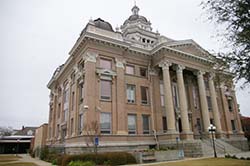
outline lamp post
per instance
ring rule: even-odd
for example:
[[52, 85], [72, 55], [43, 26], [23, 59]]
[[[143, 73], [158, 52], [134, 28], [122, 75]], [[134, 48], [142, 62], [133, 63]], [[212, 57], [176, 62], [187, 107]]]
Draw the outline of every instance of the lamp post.
[[210, 124], [209, 128], [208, 126], [208, 130], [212, 135], [213, 148], [214, 152], [214, 157], [217, 158], [217, 153], [216, 152], [214, 138], [214, 134], [216, 130], [216, 126], [213, 125], [213, 124]]

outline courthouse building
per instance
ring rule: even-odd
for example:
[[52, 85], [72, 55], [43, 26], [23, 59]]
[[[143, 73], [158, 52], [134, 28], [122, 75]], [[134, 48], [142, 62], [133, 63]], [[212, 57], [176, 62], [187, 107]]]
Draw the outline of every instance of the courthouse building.
[[189, 142], [196, 144], [201, 139], [209, 138], [208, 128], [210, 124], [216, 125], [216, 136], [224, 141], [234, 143], [239, 141], [244, 142], [244, 136], [239, 115], [233, 82], [233, 74], [229, 72], [217, 58], [204, 49], [191, 39], [187, 40], [175, 40], [162, 35], [158, 32], [153, 30], [148, 19], [139, 14], [139, 7], [133, 6], [131, 16], [119, 27], [114, 30], [111, 24], [99, 18], [88, 22], [71, 50], [65, 63], [57, 68], [48, 84], [48, 88], [51, 90], [48, 129], [47, 145], [57, 147], [64, 147], [68, 153], [78, 153], [91, 143], [85, 139], [92, 134], [99, 136], [99, 147], [106, 147], [110, 150], [124, 149], [123, 150], [154, 147], [176, 142], [176, 138], [180, 138], [184, 143]]

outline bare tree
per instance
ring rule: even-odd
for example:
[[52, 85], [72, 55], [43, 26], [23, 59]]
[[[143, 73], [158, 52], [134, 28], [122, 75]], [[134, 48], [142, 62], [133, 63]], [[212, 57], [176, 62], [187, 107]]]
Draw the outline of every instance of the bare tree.
[[86, 134], [86, 145], [89, 147], [93, 148], [93, 150], [96, 154], [97, 152], [97, 147], [95, 143], [95, 139], [96, 137], [100, 137], [100, 134], [99, 125], [97, 121], [93, 121], [89, 124], [85, 124], [84, 126], [84, 130]]
[[13, 131], [12, 127], [6, 127], [0, 126], [0, 136], [10, 136], [13, 132]]

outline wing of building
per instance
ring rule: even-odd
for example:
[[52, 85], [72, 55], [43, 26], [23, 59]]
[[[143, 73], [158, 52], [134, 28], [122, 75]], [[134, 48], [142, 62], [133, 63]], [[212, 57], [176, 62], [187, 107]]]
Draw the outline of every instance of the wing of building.
[[123, 150], [153, 147], [174, 143], [178, 137], [185, 142], [191, 142], [197, 145], [201, 138], [209, 138], [208, 128], [210, 124], [216, 125], [216, 136], [228, 142], [235, 142], [245, 141], [241, 126], [233, 82], [233, 74], [229, 72], [221, 61], [200, 46], [194, 40], [174, 40], [153, 31], [150, 22], [146, 17], [139, 15], [139, 7], [133, 6], [131, 15], [120, 28], [113, 29], [111, 24], [99, 18], [89, 21], [69, 53], [69, 57], [65, 63], [57, 68], [47, 86], [51, 90], [47, 145], [65, 148], [67, 153], [79, 153], [93, 143], [88, 139], [94, 136], [99, 136], [99, 148], [111, 150]]

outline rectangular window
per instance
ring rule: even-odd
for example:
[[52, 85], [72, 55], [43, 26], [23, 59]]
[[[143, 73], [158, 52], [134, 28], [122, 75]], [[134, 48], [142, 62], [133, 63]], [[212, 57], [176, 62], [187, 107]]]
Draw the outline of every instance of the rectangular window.
[[74, 121], [72, 117], [70, 124], [70, 130], [71, 136], [73, 134], [74, 126], [73, 125]]
[[233, 102], [231, 98], [227, 100], [228, 104], [228, 108], [231, 113], [233, 110]]
[[147, 77], [147, 69], [145, 68], [140, 67], [140, 76], [145, 77]]
[[111, 81], [105, 80], [101, 80], [101, 99], [107, 100], [111, 100]]
[[165, 106], [164, 95], [164, 85], [162, 80], [160, 83], [160, 92], [161, 106], [164, 107]]
[[209, 82], [206, 78], [204, 81], [204, 82], [206, 90], [209, 90]]
[[143, 125], [143, 134], [149, 134], [150, 132], [150, 122], [149, 115], [142, 115]]
[[145, 87], [141, 86], [141, 103], [144, 104], [149, 104], [149, 98], [148, 87]]
[[197, 118], [196, 121], [196, 126], [198, 131], [201, 132], [202, 129], [201, 122], [200, 118]]
[[162, 117], [163, 131], [166, 132], [167, 132], [167, 118], [166, 117]]
[[128, 134], [136, 134], [136, 115], [131, 114], [129, 115], [128, 116]]
[[110, 60], [104, 59], [100, 59], [100, 68], [109, 69], [111, 70], [112, 68], [112, 61]]
[[59, 124], [57, 124], [56, 135], [57, 139], [59, 136], [59, 132], [60, 128]]
[[234, 120], [231, 120], [232, 131], [236, 131], [235, 122]]
[[214, 119], [210, 119], [210, 124], [213, 124], [214, 126]]
[[72, 92], [72, 111], [74, 111], [75, 105], [75, 101], [74, 103], [75, 99], [75, 92]]
[[64, 104], [69, 102], [69, 88], [66, 88], [64, 91], [64, 96], [63, 94], [64, 99], [62, 100], [64, 100]]
[[178, 91], [177, 84], [175, 83], [173, 83], [173, 90], [172, 88], [173, 92], [173, 100], [175, 108], [179, 108], [179, 104], [178, 95]]
[[193, 91], [193, 100], [194, 104], [193, 102], [195, 108], [198, 108], [198, 88], [195, 86], [193, 86], [192, 91], [193, 89], [192, 93]]
[[135, 85], [133, 85], [127, 84], [127, 102], [130, 103], [135, 103]]
[[84, 82], [81, 82], [79, 85], [79, 95], [80, 103], [83, 102], [84, 98]]
[[61, 103], [58, 104], [58, 108], [57, 115], [59, 116], [57, 116], [59, 120], [60, 116], [61, 108]]
[[63, 119], [64, 117], [63, 121], [67, 121], [68, 113], [68, 108], [65, 108], [63, 114], [64, 114]]
[[84, 124], [83, 119], [83, 114], [81, 114], [79, 115], [78, 128], [78, 133], [79, 135], [82, 134], [83, 128], [83, 122]]
[[100, 128], [101, 134], [111, 134], [111, 113], [101, 113], [100, 120]]
[[135, 74], [135, 70], [134, 66], [126, 65], [126, 74], [129, 74], [134, 75]]
[[208, 108], [209, 111], [212, 111], [212, 106], [211, 97], [209, 96], [207, 96], [207, 100]]

